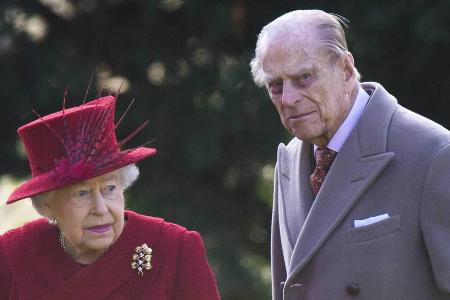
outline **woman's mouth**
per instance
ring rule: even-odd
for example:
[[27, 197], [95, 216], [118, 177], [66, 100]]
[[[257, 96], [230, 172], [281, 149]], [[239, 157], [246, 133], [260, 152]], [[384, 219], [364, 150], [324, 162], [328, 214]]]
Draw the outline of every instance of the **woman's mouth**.
[[90, 227], [88, 227], [87, 230], [94, 233], [103, 233], [108, 232], [112, 225], [110, 224], [103, 224], [105, 225], [101, 225]]

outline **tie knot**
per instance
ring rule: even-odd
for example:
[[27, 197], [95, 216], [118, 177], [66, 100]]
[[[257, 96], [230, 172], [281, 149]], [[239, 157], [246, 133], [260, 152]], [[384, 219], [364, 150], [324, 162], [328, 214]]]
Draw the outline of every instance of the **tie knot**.
[[316, 166], [317, 169], [326, 170], [328, 170], [331, 166], [337, 154], [338, 153], [328, 148], [324, 147], [325, 148], [317, 148], [315, 152]]

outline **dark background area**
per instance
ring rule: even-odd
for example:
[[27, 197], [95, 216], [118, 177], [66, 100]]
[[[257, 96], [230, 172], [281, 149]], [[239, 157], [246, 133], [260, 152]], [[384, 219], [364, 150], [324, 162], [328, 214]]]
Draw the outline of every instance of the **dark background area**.
[[277, 144], [289, 140], [265, 91], [254, 87], [248, 65], [252, 57], [257, 35], [265, 24], [289, 10], [317, 8], [342, 15], [350, 21], [348, 44], [364, 81], [379, 81], [405, 106], [450, 128], [448, 97], [450, 90], [450, 1], [415, 0], [403, 1], [300, 1], [136, 0], [72, 1], [68, 0], [4, 1], [0, 4], [0, 87], [1, 119], [0, 174], [10, 174], [22, 179], [29, 176], [28, 164], [18, 141], [16, 130], [20, 125], [35, 119], [30, 107], [44, 115], [61, 109], [65, 87], [69, 85], [68, 107], [81, 104], [92, 72], [93, 82], [88, 99], [94, 99], [103, 85], [103, 94], [117, 90], [123, 81], [116, 118], [135, 97], [135, 104], [118, 130], [118, 136], [123, 138], [148, 118], [150, 125], [127, 145], [136, 146], [156, 137], [154, 145], [159, 151], [158, 155], [140, 163], [141, 179], [127, 194], [127, 206], [141, 213], [158, 216], [200, 232], [204, 236], [210, 262], [215, 271], [224, 300], [270, 299], [269, 241], [273, 168]]

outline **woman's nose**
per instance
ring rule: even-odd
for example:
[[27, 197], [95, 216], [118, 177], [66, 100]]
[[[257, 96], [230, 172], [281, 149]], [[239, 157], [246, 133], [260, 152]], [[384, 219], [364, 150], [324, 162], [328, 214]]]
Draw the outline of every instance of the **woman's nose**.
[[106, 204], [106, 200], [102, 194], [98, 189], [94, 194], [93, 204], [92, 211], [98, 214], [103, 214], [108, 211]]

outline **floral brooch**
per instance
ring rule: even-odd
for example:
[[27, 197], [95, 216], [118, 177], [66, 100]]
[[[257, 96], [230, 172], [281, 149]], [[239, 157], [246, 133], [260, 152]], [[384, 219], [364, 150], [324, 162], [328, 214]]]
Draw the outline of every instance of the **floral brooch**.
[[139, 276], [143, 276], [143, 272], [144, 270], [149, 271], [152, 267], [151, 263], [152, 255], [152, 249], [147, 246], [145, 243], [140, 246], [136, 247], [135, 252], [132, 256], [132, 261], [131, 265], [132, 269], [137, 270]]

